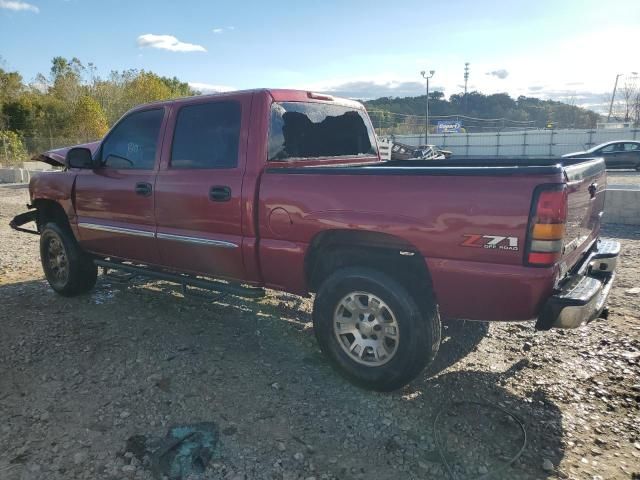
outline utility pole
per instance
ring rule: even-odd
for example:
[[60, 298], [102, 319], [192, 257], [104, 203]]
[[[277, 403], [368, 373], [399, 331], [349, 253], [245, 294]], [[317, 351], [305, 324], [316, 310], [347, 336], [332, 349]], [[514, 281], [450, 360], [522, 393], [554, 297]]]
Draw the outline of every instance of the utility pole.
[[470, 63], [466, 61], [464, 71], [464, 109], [463, 113], [467, 113], [467, 90], [469, 74], [469, 67]]
[[610, 104], [610, 106], [607, 119], [607, 123], [608, 123], [612, 114], [612, 110], [618, 83], [619, 77], [623, 75], [624, 74], [617, 74], [615, 80], [613, 92]]
[[433, 76], [436, 70], [430, 70], [428, 76], [426, 75], [426, 71], [421, 71], [421, 75], [426, 81], [426, 99], [425, 120], [425, 145], [428, 145], [429, 125], [429, 81]]

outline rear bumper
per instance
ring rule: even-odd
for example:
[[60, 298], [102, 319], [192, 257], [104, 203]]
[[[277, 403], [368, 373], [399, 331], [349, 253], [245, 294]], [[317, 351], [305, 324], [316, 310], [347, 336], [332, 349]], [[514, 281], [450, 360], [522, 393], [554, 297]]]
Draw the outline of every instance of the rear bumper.
[[593, 249], [581, 264], [563, 281], [558, 290], [545, 304], [536, 324], [536, 330], [548, 330], [552, 328], [576, 328], [599, 317], [603, 311], [615, 277], [615, 271], [620, 250], [620, 242], [609, 240], [596, 242]]

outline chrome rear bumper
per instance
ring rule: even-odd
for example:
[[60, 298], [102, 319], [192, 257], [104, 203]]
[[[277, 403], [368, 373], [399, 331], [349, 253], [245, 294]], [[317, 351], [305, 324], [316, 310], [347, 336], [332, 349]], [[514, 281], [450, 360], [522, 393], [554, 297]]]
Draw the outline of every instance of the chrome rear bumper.
[[620, 250], [619, 242], [611, 240], [597, 241], [593, 249], [579, 267], [561, 283], [559, 290], [550, 298], [544, 306], [536, 324], [536, 330], [547, 330], [553, 328], [576, 328], [599, 317], [603, 311], [615, 277], [615, 270]]

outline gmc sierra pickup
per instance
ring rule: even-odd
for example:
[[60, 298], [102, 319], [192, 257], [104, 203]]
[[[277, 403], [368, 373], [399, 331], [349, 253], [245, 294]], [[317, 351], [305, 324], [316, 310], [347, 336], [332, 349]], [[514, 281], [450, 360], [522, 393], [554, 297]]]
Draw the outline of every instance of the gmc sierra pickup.
[[11, 221], [14, 228], [26, 231], [25, 223], [35, 221], [45, 277], [56, 292], [69, 296], [89, 291], [95, 285], [98, 267], [154, 277], [248, 297], [261, 296], [264, 287], [305, 295], [315, 292], [313, 322], [320, 347], [348, 378], [371, 389], [391, 390], [410, 382], [435, 357], [440, 343], [441, 319], [516, 321], [537, 319], [536, 328], [575, 328], [600, 316], [613, 281], [619, 243], [598, 239], [606, 185], [604, 162], [599, 158], [519, 160], [492, 159], [380, 161], [372, 125], [361, 103], [303, 91], [264, 89], [185, 98], [140, 106], [125, 114], [99, 143], [47, 152], [39, 156], [44, 161], [65, 166], [64, 171], [38, 174], [30, 181], [30, 210]]

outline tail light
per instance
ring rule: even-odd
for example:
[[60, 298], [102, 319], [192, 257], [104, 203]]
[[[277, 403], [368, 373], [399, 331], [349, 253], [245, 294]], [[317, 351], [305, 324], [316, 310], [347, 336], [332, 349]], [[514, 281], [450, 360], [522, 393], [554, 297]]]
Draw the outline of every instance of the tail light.
[[525, 263], [532, 266], [550, 266], [554, 264], [561, 258], [567, 218], [567, 209], [568, 197], [565, 185], [552, 185], [539, 187], [534, 194], [529, 227], [529, 232], [525, 257]]

